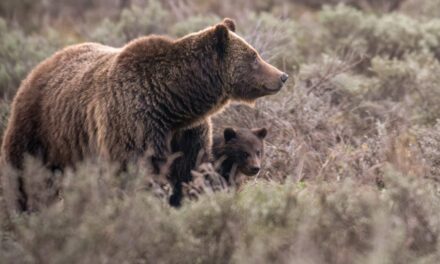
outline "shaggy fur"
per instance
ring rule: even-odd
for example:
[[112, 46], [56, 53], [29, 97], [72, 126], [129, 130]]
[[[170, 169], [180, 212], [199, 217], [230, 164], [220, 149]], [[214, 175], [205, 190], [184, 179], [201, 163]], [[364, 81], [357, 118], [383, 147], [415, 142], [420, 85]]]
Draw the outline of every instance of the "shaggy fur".
[[266, 128], [254, 129], [251, 130], [242, 128], [240, 129], [226, 128], [222, 136], [215, 137], [214, 140], [212, 152], [215, 160], [219, 160], [224, 159], [224, 160], [219, 167], [218, 171], [230, 184], [234, 184], [238, 173], [248, 176], [254, 176], [260, 171], [262, 158], [264, 154], [264, 139], [267, 134]]
[[[263, 61], [252, 47], [232, 31], [236, 28], [232, 20], [226, 19], [220, 24], [175, 40], [160, 36], [148, 36], [137, 39], [120, 48], [114, 48], [95, 43], [86, 43], [68, 47], [49, 58], [36, 67], [23, 82], [13, 102], [11, 115], [2, 145], [2, 159], [14, 167], [21, 169], [25, 153], [41, 158], [45, 165], [51, 168], [63, 168], [89, 157], [96, 156], [125, 165], [142, 157], [149, 147], [153, 150], [152, 162], [156, 174], [169, 152], [168, 142], [173, 138], [173, 151], [179, 150], [184, 152], [184, 158], [177, 162], [171, 174], [172, 181], [179, 187], [179, 182], [191, 179], [190, 170], [199, 150], [204, 148], [208, 151], [210, 147], [210, 132], [209, 117], [223, 108], [230, 100], [253, 101], [259, 97], [275, 93], [280, 90], [287, 75]], [[21, 210], [26, 210], [26, 200], [21, 200]]]

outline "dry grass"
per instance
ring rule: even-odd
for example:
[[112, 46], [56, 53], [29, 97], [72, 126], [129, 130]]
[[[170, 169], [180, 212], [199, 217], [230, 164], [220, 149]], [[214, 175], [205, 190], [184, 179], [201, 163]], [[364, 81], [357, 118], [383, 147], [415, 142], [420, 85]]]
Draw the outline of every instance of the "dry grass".
[[[134, 166], [125, 175], [117, 175], [110, 164], [87, 162], [77, 170], [53, 175], [35, 161], [29, 161], [26, 172], [30, 179], [27, 187], [37, 212], [8, 219], [3, 209], [0, 214], [0, 262], [7, 263], [331, 263], [437, 263], [440, 258], [439, 230], [440, 226], [440, 126], [438, 122], [440, 95], [438, 91], [440, 67], [438, 51], [440, 21], [430, 10], [437, 0], [412, 1], [362, 1], [344, 1], [358, 9], [340, 5], [321, 9], [322, 0], [305, 7], [303, 1], [146, 1], [142, 0], [105, 2], [94, 0], [84, 13], [77, 11], [86, 6], [67, 1], [64, 12], [67, 22], [78, 16], [80, 23], [63, 23], [58, 16], [44, 8], [39, 1], [27, 6], [13, 5], [10, 13], [4, 11], [6, 4], [0, 4], [0, 33], [4, 36], [0, 41], [0, 95], [0, 128], [2, 132], [8, 116], [10, 100], [22, 78], [40, 60], [67, 43], [96, 40], [109, 44], [120, 45], [130, 38], [151, 33], [165, 33], [178, 36], [197, 30], [227, 15], [236, 18], [239, 32], [262, 52], [264, 57], [291, 75], [288, 85], [278, 94], [259, 100], [255, 107], [233, 105], [213, 119], [216, 134], [228, 126], [269, 128], [263, 170], [256, 179], [252, 179], [239, 191], [221, 191], [213, 193], [202, 186], [197, 201], [186, 201], [181, 209], [170, 208], [166, 202], [169, 191], [158, 186], [141, 167]], [[50, 191], [49, 184], [62, 186], [61, 196]], [[3, 206], [9, 190], [3, 190], [0, 201]], [[13, 171], [2, 169], [2, 174], [14, 177]], [[32, 12], [37, 15], [27, 20], [20, 19]], [[45, 48], [35, 52], [35, 47], [41, 45]]]

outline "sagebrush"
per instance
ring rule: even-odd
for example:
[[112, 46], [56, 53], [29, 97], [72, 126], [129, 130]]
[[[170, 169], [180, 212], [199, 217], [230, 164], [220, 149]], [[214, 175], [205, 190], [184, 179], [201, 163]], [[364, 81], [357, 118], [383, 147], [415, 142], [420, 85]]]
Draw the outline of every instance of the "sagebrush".
[[[291, 76], [287, 85], [279, 94], [258, 101], [254, 107], [233, 105], [213, 119], [215, 133], [221, 133], [225, 127], [268, 127], [262, 172], [237, 191], [224, 191], [200, 196], [197, 201], [186, 200], [181, 209], [169, 208], [163, 193], [157, 194], [148, 183], [148, 173], [134, 167], [121, 176], [111, 164], [87, 161], [75, 171], [54, 174], [46, 170], [36, 161], [30, 161], [25, 172], [33, 175], [33, 198], [38, 212], [20, 216], [1, 214], [0, 261], [7, 263], [267, 263], [438, 263], [440, 248], [439, 238], [440, 226], [440, 152], [440, 89], [440, 21], [438, 0], [407, 1], [298, 1], [294, 0], [252, 1], [161, 1], [149, 0], [75, 1], [65, 0], [63, 4], [50, 4], [46, 1], [3, 1], [0, 6], [0, 132], [4, 131], [11, 101], [20, 82], [37, 63], [68, 44], [90, 41], [119, 46], [136, 37], [148, 34], [166, 34], [176, 37], [199, 30], [228, 16], [237, 20], [238, 30], [265, 58]], [[49, 206], [41, 206], [52, 194], [43, 183], [54, 176], [63, 190]], [[2, 174], [13, 175], [11, 171], [2, 168]]]

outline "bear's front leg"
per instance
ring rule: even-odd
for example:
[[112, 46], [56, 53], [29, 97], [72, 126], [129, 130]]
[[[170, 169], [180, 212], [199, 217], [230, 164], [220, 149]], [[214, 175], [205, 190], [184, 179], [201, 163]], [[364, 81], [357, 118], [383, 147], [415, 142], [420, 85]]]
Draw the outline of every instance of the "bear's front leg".
[[171, 167], [170, 180], [174, 187], [173, 190], [173, 194], [170, 198], [170, 204], [173, 206], [180, 206], [182, 198], [182, 183], [189, 183], [192, 179], [191, 170], [195, 168], [198, 155], [202, 150], [209, 159], [211, 155], [211, 146], [212, 136], [210, 119], [199, 125], [176, 132], [172, 139], [171, 146], [173, 152], [182, 152], [182, 157], [176, 160]]
[[165, 181], [169, 173], [173, 162], [181, 156], [181, 153], [177, 152], [171, 150], [171, 133], [157, 131], [154, 133], [150, 133], [151, 137], [149, 141], [151, 145], [147, 147], [147, 154], [150, 160], [153, 174], [162, 176]]

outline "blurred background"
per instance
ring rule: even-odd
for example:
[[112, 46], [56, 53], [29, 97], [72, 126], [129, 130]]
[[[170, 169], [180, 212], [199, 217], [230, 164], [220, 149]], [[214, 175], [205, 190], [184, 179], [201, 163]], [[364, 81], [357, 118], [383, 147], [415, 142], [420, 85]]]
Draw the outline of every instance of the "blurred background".
[[[2, 38], [1, 51], [2, 67], [0, 73], [0, 92], [8, 97], [12, 96], [20, 81], [35, 64], [65, 45], [87, 41], [97, 41], [108, 45], [119, 46], [136, 37], [151, 34], [165, 34], [178, 37], [213, 24], [225, 17], [230, 17], [237, 20], [239, 31], [269, 59], [280, 60], [284, 58], [284, 68], [298, 69], [299, 64], [310, 61], [310, 55], [319, 56], [323, 53], [341, 49], [340, 43], [336, 46], [324, 45], [322, 36], [329, 33], [338, 38], [336, 30], [346, 34], [351, 33], [349, 27], [360, 26], [347, 24], [342, 28], [331, 28], [337, 25], [327, 25], [321, 18], [325, 13], [319, 13], [325, 5], [334, 6], [342, 3], [355, 9], [378, 14], [397, 11], [412, 17], [427, 19], [434, 17], [438, 14], [440, 2], [433, 0], [321, 0], [261, 0], [253, 1], [247, 0], [237, 1], [227, 0], [223, 1], [199, 0], [190, 1], [176, 0], [64, 0], [60, 1], [50, 0], [3, 0], [0, 4], [0, 21]], [[349, 17], [345, 17], [346, 22], [352, 22]]]
[[[150, 263], [154, 262], [217, 263], [288, 263], [295, 258], [300, 263], [439, 263], [440, 203], [439, 187], [440, 175], [440, 0], [187, 0], [1, 0], [0, 5], [0, 135], [5, 128], [12, 98], [21, 82], [35, 65], [66, 45], [91, 41], [118, 47], [137, 37], [154, 33], [179, 37], [217, 23], [225, 17], [235, 18], [238, 32], [271, 63], [289, 73], [290, 80], [279, 94], [259, 100], [254, 108], [234, 105], [214, 118], [215, 133], [219, 133], [225, 126], [265, 127], [269, 128], [263, 172], [238, 194], [220, 194], [195, 204], [186, 204], [182, 210], [174, 211], [132, 193], [122, 203], [113, 199], [112, 179], [103, 189], [90, 175], [113, 175], [105, 165], [88, 165], [76, 173], [77, 181], [67, 183], [66, 206], [63, 212], [50, 208], [21, 221], [22, 234], [17, 236], [5, 229], [1, 232], [0, 256], [16, 263], [60, 263], [66, 256], [79, 262], [96, 261]], [[37, 166], [31, 167], [27, 173], [47, 175]]]

